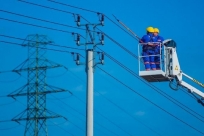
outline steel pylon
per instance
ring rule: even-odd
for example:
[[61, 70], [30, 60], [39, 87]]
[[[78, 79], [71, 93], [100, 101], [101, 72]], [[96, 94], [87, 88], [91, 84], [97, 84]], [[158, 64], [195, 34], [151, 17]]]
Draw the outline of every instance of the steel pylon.
[[26, 124], [24, 134], [24, 136], [48, 136], [47, 126], [46, 121], [47, 119], [61, 117], [61, 116], [53, 112], [46, 109], [46, 95], [49, 93], [54, 93], [67, 91], [47, 84], [46, 81], [46, 73], [47, 69], [52, 68], [60, 67], [63, 65], [60, 65], [46, 59], [45, 57], [46, 49], [46, 45], [51, 43], [51, 41], [46, 37], [48, 36], [35, 34], [33, 35], [28, 35], [26, 39], [24, 40], [23, 45], [28, 47], [28, 59], [26, 60], [13, 70], [13, 72], [15, 72], [19, 73], [23, 71], [27, 71], [27, 83], [12, 93], [7, 96], [11, 97], [22, 96], [27, 96], [27, 108], [21, 113], [12, 119], [12, 120], [17, 122], [22, 120], [26, 120]]

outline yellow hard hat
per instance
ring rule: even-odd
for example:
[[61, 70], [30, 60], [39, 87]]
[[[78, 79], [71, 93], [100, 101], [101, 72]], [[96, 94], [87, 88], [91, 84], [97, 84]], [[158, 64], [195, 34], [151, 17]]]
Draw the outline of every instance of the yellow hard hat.
[[154, 32], [154, 28], [152, 27], [147, 27], [146, 30], [148, 32], [152, 32], [153, 33]]
[[155, 33], [159, 33], [159, 29], [158, 28], [154, 28], [154, 31]]

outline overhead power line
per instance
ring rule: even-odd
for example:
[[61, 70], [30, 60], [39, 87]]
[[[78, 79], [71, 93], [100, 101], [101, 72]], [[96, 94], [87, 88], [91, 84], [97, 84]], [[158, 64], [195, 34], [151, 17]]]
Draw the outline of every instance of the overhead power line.
[[[37, 48], [42, 49], [54, 51], [67, 53], [71, 53], [72, 52], [60, 50], [47, 48], [39, 47]], [[23, 45], [21, 44], [12, 42], [4, 41], [0, 41], [0, 42], [10, 44], [21, 46]]]
[[[15, 82], [16, 81], [20, 79], [21, 77], [21, 75], [18, 76], [20, 77], [15, 78], [17, 79], [6, 81], [0, 80], [0, 82], [7, 83]], [[0, 71], [0, 73], [5, 73], [1, 71]]]
[[64, 4], [66, 3], [59, 2], [52, 0], [48, 0], [48, 1], [59, 4], [67, 6], [78, 9], [90, 12], [97, 13], [101, 13], [99, 12], [98, 12], [91, 10], [83, 8], [77, 7], [78, 6], [73, 6], [69, 4]]
[[[48, 9], [54, 10], [60, 12], [67, 13], [73, 15], [79, 15], [79, 14], [71, 12], [58, 9], [46, 6], [45, 6], [31, 2], [26, 1], [22, 0], [18, 0], [19, 2], [23, 2], [28, 4], [37, 6]], [[83, 16], [79, 16], [82, 18], [86, 20]]]
[[13, 102], [8, 103], [0, 104], [0, 106], [3, 106], [11, 104], [15, 102], [15, 100], [11, 101]]
[[[151, 88], [164, 97], [165, 98], [173, 103], [178, 106], [179, 108], [183, 109], [185, 111], [188, 113], [193, 116], [202, 122], [204, 122], [204, 121], [199, 118], [197, 116], [193, 115], [195, 114], [201, 117], [204, 118], [203, 116], [192, 110], [169, 95], [164, 92], [155, 86], [145, 81], [146, 81], [139, 77], [139, 75], [136, 74], [135, 72], [126, 67], [126, 66], [121, 63], [119, 61], [113, 58], [113, 57], [105, 52], [103, 50], [98, 47], [97, 47], [99, 50], [101, 50], [102, 52], [104, 52], [105, 55], [118, 65], [130, 73], [132, 75], [137, 78], [141, 81], [150, 87]], [[193, 114], [191, 113], [192, 112], [195, 113]], [[187, 111], [190, 110], [191, 112]], [[188, 110], [185, 110], [188, 109]], [[186, 107], [184, 108], [184, 107]], [[179, 105], [180, 104], [180, 105]], [[186, 109], [185, 109], [186, 108]]]
[[[152, 130], [154, 129], [150, 127], [141, 121], [140, 121], [130, 114], [125, 110], [121, 107], [108, 98], [103, 95], [103, 94], [96, 90], [95, 91], [101, 95], [103, 98], [104, 96], [105, 101], [106, 100], [113, 105], [125, 113], [129, 116], [131, 117], [138, 122], [148, 129], [154, 133], [158, 135], [161, 135], [159, 133], [154, 130]], [[74, 72], [69, 71], [77, 78], [75, 79], [77, 79], [83, 83], [84, 83], [86, 82], [79, 77], [74, 74], [72, 73]], [[77, 99], [83, 103], [84, 103], [84, 101], [80, 99], [77, 97], [76, 96]], [[73, 96], [75, 96], [74, 94]]]
[[0, 12], [3, 12], [15, 15], [23, 17], [32, 19], [45, 22], [53, 24], [62, 26], [69, 27], [82, 30], [87, 30], [82, 28], [77, 27], [64, 24], [62, 24], [60, 23], [47, 20], [41, 19], [38, 18], [25, 15], [12, 12], [4, 10], [1, 10], [0, 8]]
[[73, 136], [76, 136], [74, 135], [67, 130], [63, 128], [59, 125], [56, 123], [52, 121], [51, 121], [54, 125], [58, 127], [67, 133]]
[[5, 130], [9, 130], [14, 129], [20, 126], [21, 125], [18, 125], [13, 127], [7, 128], [0, 128], [0, 130], [3, 130], [1, 131]]
[[43, 26], [37, 25], [32, 24], [18, 21], [5, 18], [0, 18], [1, 20], [10, 21], [8, 22], [13, 22], [26, 25], [33, 26], [46, 29], [53, 30], [65, 33], [71, 33], [71, 34], [74, 32], [71, 32], [64, 30], [57, 29]]
[[49, 9], [57, 11], [66, 13], [74, 15], [75, 14], [77, 13], [75, 13], [66, 11], [54, 8], [46, 6], [45, 6], [31, 2], [26, 1], [22, 0], [18, 0], [19, 2], [23, 2], [28, 4], [37, 6]]
[[[70, 7], [85, 11], [94, 13], [98, 14], [102, 14], [109, 20], [118, 27], [130, 36], [136, 40], [138, 39], [136, 38], [125, 30], [125, 29], [120, 26], [106, 15], [103, 13], [91, 10], [79, 7], [68, 4], [62, 3], [63, 2], [59, 2], [52, 0], [48, 0], [48, 1], [58, 4]], [[86, 18], [85, 20], [87, 21]]]
[[[59, 47], [71, 49], [78, 50], [83, 50], [85, 49], [81, 49], [73, 47], [62, 45], [55, 44], [51, 43], [47, 44], [49, 45]], [[4, 35], [0, 34], [0, 36], [10, 38], [19, 40], [26, 41], [35, 42], [31, 40], [27, 40], [22, 38], [12, 36]], [[21, 44], [20, 44], [21, 46], [23, 45]], [[70, 51], [65, 51], [68, 52]]]
[[[108, 37], [118, 45], [120, 45], [120, 47], [121, 47], [128, 52], [133, 56], [138, 59], [135, 55], [125, 48], [123, 48], [125, 47], [121, 45], [113, 39], [107, 35], [106, 36]], [[28, 25], [36, 26], [38, 25], [29, 24]], [[14, 22], [18, 22], [19, 23], [18, 21], [14, 21]], [[43, 27], [43, 28], [47, 28], [48, 27]], [[24, 23], [22, 24], [26, 24], [28, 23]], [[0, 42], [4, 42], [6, 41], [2, 41]], [[0, 18], [0, 19], [4, 19], [2, 18]], [[8, 20], [7, 18], [6, 20]], [[10, 19], [9, 21], [11, 21]], [[39, 27], [41, 27], [40, 25]], [[70, 31], [69, 33], [71, 33]], [[7, 43], [9, 43], [8, 41]], [[51, 50], [53, 50], [52, 48]], [[13, 20], [12, 19], [12, 21], [13, 21]], [[21, 23], [21, 22], [20, 21], [20, 23]], [[48, 29], [49, 29], [50, 28], [48, 28]], [[51, 27], [51, 29], [52, 29], [52, 28]], [[54, 30], [54, 29], [53, 28], [53, 30]], [[55, 51], [56, 51], [56, 50], [55, 49]]]
[[105, 73], [118, 82], [130, 90], [136, 94], [150, 103], [161, 110], [174, 118], [187, 126], [198, 132], [203, 135], [204, 135], [204, 133], [191, 125], [177, 117], [163, 108], [158, 105], [147, 98], [139, 93], [135, 90], [130, 87], [115, 77], [111, 75], [111, 74], [99, 67], [98, 68]]
[[[51, 94], [52, 96], [53, 97], [57, 100], [61, 102], [63, 104], [67, 106], [74, 111], [78, 113], [82, 116], [85, 117], [85, 115], [74, 108], [63, 101], [59, 98], [58, 98]], [[73, 114], [62, 106], [60, 105], [59, 107], [67, 112], [71, 114], [83, 122], [84, 122], [84, 120], [80, 118], [75, 114]], [[115, 135], [118, 135], [116, 134], [109, 129], [104, 126], [103, 127], [100, 123], [96, 122], [95, 123], [101, 127], [102, 127], [108, 131]], [[79, 100], [83, 103], [85, 103], [75, 95], [73, 93], [73, 96]]]
[[[94, 13], [95, 13], [99, 14], [98, 13], [102, 14], [104, 13], [102, 13], [95, 11], [79, 7], [70, 5], [71, 4], [66, 4], [61, 2], [57, 2], [53, 0], [48, 0], [48, 1], [52, 2], [66, 6], [67, 6], [78, 9]], [[105, 35], [115, 43], [118, 45], [127, 52], [134, 57], [137, 59], [139, 58], [137, 57], [135, 57], [135, 55], [131, 52], [126, 48], [113, 39], [111, 37], [104, 33]], [[134, 37], [136, 36], [133, 36], [129, 33], [123, 28], [114, 22], [114, 21], [104, 14], [108, 19], [117, 26], [123, 30], [128, 34], [134, 38], [134, 39], [139, 40], [136, 38], [140, 38], [138, 36]], [[114, 16], [116, 19], [117, 20], [119, 21], [116, 17]]]

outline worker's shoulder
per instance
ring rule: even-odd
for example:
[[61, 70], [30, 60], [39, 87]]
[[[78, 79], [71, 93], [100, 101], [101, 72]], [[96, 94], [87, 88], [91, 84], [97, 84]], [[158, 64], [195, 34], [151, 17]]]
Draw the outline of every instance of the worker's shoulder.
[[144, 39], [150, 38], [150, 35], [145, 35], [141, 38]]
[[159, 34], [158, 38], [164, 40], [163, 36], [160, 36]]

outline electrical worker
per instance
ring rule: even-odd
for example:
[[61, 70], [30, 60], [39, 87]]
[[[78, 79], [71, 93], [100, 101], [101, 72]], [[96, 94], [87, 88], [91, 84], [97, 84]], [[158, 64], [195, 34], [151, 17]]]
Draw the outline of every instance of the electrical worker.
[[154, 41], [153, 37], [154, 29], [153, 27], [148, 27], [146, 28], [147, 34], [142, 37], [139, 41], [140, 43], [144, 43], [141, 45], [143, 45], [142, 52], [143, 59], [146, 71], [148, 71], [152, 69], [152, 70], [156, 70], [155, 60], [155, 56], [148, 56], [151, 55], [155, 55], [155, 45], [152, 43], [150, 42], [154, 42], [153, 39]]
[[[160, 57], [161, 59], [160, 55], [160, 51], [162, 48], [162, 44], [157, 44], [155, 47], [155, 55], [158, 55], [156, 56], [155, 56], [154, 60], [155, 58], [156, 70], [160, 70], [161, 69], [160, 66]], [[164, 40], [164, 38], [163, 37], [159, 35], [159, 29], [158, 28], [154, 28], [153, 38], [154, 40], [152, 41], [157, 42], [158, 42], [162, 43]]]

